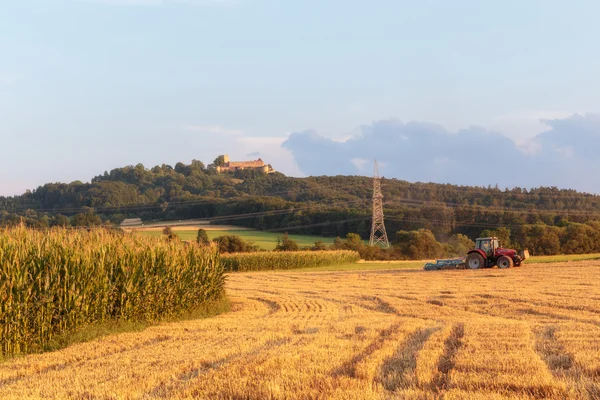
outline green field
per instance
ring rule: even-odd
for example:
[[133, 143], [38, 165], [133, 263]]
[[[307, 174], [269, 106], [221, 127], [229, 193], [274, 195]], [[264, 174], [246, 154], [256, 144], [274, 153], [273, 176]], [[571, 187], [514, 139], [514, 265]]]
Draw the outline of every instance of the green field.
[[538, 256], [532, 257], [526, 260], [524, 264], [535, 263], [551, 263], [556, 262], [579, 261], [600, 259], [600, 254], [596, 253], [591, 254], [581, 254], [565, 255], [543, 256]]
[[[284, 233], [276, 233], [253, 230], [207, 230], [208, 235], [211, 240], [217, 237], [227, 235], [238, 235], [246, 241], [251, 241], [258, 245], [261, 249], [268, 250], [274, 250], [277, 244], [277, 238], [282, 236]], [[333, 238], [305, 235], [289, 235], [290, 238], [298, 243], [301, 247], [314, 245], [317, 240], [329, 245], [333, 243]], [[197, 230], [174, 230], [181, 240], [195, 240], [197, 234]], [[137, 233], [150, 236], [159, 236], [163, 233], [160, 230], [150, 231], [141, 230]]]

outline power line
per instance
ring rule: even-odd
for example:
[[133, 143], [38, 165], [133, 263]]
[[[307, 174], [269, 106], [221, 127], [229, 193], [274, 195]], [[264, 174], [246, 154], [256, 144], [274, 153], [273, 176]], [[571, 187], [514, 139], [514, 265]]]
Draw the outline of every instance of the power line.
[[517, 228], [523, 226], [521, 225], [493, 223], [487, 223], [483, 222], [479, 223], [472, 222], [450, 221], [441, 220], [437, 219], [428, 219], [420, 218], [422, 219], [412, 218], [401, 218], [387, 217], [388, 221], [403, 222], [410, 222], [428, 224], [440, 226], [447, 225], [453, 225], [456, 227], [469, 227], [492, 228], [498, 228], [502, 227], [511, 228]]
[[[410, 189], [410, 191], [420, 190], [423, 194], [427, 193], [436, 194], [450, 192], [460, 193], [467, 192], [496, 196], [500, 195], [515, 196], [535, 196], [556, 198], [560, 197], [568, 199], [595, 198], [600, 199], [600, 194], [581, 192], [569, 189], [556, 189], [549, 187], [530, 188], [530, 189], [522, 188], [528, 192], [513, 192], [514, 188], [507, 191], [496, 188], [473, 186], [461, 186], [449, 184], [435, 183], [406, 182], [406, 187], [403, 189]], [[382, 178], [382, 187], [387, 188], [392, 187], [389, 182], [401, 182], [397, 180], [388, 178]], [[431, 188], [423, 187], [426, 185], [436, 185]]]
[[476, 209], [476, 211], [486, 211], [512, 213], [533, 215], [548, 214], [563, 214], [589, 216], [600, 216], [600, 211], [595, 211], [555, 209], [532, 209], [526, 210], [518, 208], [477, 205], [454, 203], [450, 202], [434, 201], [407, 199], [400, 198], [385, 202], [389, 205], [397, 202], [409, 205], [413, 205], [417, 206], [421, 205], [442, 206], [447, 206], [451, 208], [455, 208]]
[[320, 223], [309, 224], [303, 225], [299, 225], [291, 226], [283, 228], [267, 229], [266, 232], [285, 232], [285, 231], [301, 229], [315, 227], [319, 227], [323, 226], [341, 224], [341, 223], [354, 222], [367, 220], [371, 217], [358, 217], [360, 218], [343, 219], [345, 220], [328, 221]]
[[347, 205], [355, 203], [362, 202], [362, 200], [356, 200], [354, 201], [348, 201], [324, 204], [320, 204], [297, 208], [296, 207], [276, 210], [263, 211], [254, 213], [232, 214], [234, 215], [219, 216], [207, 218], [203, 218], [203, 220], [213, 222], [219, 222], [251, 218], [257, 217], [270, 216], [276, 216], [290, 214], [303, 211], [317, 208], [328, 207], [332, 207], [342, 205]]

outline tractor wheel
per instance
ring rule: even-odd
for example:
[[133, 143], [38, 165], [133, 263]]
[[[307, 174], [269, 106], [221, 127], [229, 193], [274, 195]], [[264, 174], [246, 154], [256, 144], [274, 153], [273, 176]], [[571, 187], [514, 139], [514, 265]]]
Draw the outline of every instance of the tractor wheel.
[[476, 253], [472, 253], [468, 255], [466, 260], [466, 264], [469, 269], [478, 269], [484, 266], [484, 260], [482, 256], [480, 254]]
[[497, 261], [497, 266], [502, 269], [507, 268], [513, 267], [514, 263], [512, 259], [509, 257], [505, 256], [501, 256]]

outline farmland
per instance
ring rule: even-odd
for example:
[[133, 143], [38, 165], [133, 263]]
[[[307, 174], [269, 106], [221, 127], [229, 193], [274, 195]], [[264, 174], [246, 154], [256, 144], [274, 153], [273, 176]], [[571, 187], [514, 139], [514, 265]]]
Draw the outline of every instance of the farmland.
[[204, 398], [256, 399], [269, 398], [408, 399], [599, 398], [600, 392], [600, 261], [579, 261], [536, 264], [505, 270], [468, 270], [427, 272], [411, 268], [374, 271], [312, 271], [236, 273], [228, 276], [226, 287], [234, 311], [209, 319], [170, 323], [76, 345], [56, 352], [27, 356], [0, 364], [0, 398]]
[[[274, 250], [277, 244], [277, 238], [283, 235], [280, 233], [266, 232], [250, 229], [215, 229], [205, 228], [211, 240], [217, 237], [225, 235], [235, 235], [239, 236], [246, 241], [251, 241], [258, 245], [261, 249], [268, 250]], [[333, 238], [307, 235], [289, 235], [290, 239], [296, 241], [301, 247], [314, 245], [315, 242], [320, 241], [328, 245], [333, 243]], [[172, 230], [181, 240], [196, 240], [197, 229], [193, 229], [181, 227], [177, 227]], [[160, 236], [162, 233], [160, 229], [139, 229], [135, 231], [141, 235], [156, 236]]]

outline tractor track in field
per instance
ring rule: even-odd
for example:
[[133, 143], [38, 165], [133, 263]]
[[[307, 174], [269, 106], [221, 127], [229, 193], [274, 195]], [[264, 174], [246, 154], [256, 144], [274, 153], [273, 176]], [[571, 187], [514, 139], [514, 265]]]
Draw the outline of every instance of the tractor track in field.
[[409, 334], [405, 340], [400, 344], [393, 355], [385, 360], [381, 367], [381, 376], [376, 380], [387, 390], [393, 392], [401, 388], [408, 388], [417, 384], [415, 372], [417, 364], [416, 354], [424, 347], [425, 343], [434, 332], [438, 331], [441, 327], [430, 327], [428, 328], [420, 328]]
[[248, 297], [248, 299], [257, 301], [267, 306], [268, 310], [269, 311], [265, 314], [267, 315], [271, 315], [281, 310], [281, 305], [275, 301], [259, 297]]
[[349, 377], [356, 378], [356, 365], [368, 357], [383, 346], [386, 341], [394, 340], [393, 333], [399, 330], [400, 326], [400, 323], [395, 323], [385, 329], [379, 331], [378, 336], [366, 346], [366, 348], [338, 367], [331, 373], [334, 375], [344, 375]]
[[[125, 355], [128, 353], [137, 352], [141, 350], [150, 348], [171, 339], [171, 336], [157, 335], [156, 337], [134, 345], [109, 352], [104, 353], [96, 356], [59, 363], [51, 364], [32, 373], [18, 373], [13, 377], [11, 377], [0, 380], [0, 387], [12, 385], [24, 379], [28, 379], [37, 376], [41, 376], [48, 373], [59, 371], [69, 368], [74, 368], [86, 365], [92, 362], [98, 361], [109, 358], [116, 355]], [[206, 343], [206, 347], [213, 346], [218, 346], [226, 342], [228, 339], [218, 339], [213, 342]], [[188, 341], [194, 341], [191, 337]]]
[[505, 298], [501, 296], [485, 295], [476, 295], [479, 297], [487, 299], [491, 299], [505, 301], [512, 308], [516, 315], [512, 316], [507, 316], [503, 314], [491, 314], [473, 310], [469, 311], [484, 315], [494, 315], [503, 318], [518, 320], [517, 315], [544, 317], [558, 321], [569, 321], [593, 325], [599, 327], [600, 327], [600, 320], [581, 318], [564, 313], [541, 311], [533, 307], [557, 308], [558, 310], [569, 311], [576, 311], [591, 312], [587, 310], [583, 310], [576, 306], [570, 307], [566, 307], [558, 305], [552, 307], [543, 303], [518, 299]]
[[600, 399], [600, 384], [597, 371], [589, 371], [585, 367], [578, 364], [574, 357], [557, 338], [556, 334], [560, 329], [560, 327], [552, 324], [546, 324], [533, 327], [533, 332], [535, 340], [535, 349], [555, 377], [567, 380], [568, 384], [572, 391], [576, 391], [577, 384], [582, 385], [591, 399]]
[[[534, 300], [528, 299], [522, 299], [490, 295], [485, 296], [485, 298], [490, 299], [490, 298], [507, 301], [507, 302], [534, 305], [538, 307], [544, 307], [555, 308], [560, 310], [571, 311], [579, 311], [588, 312], [592, 314], [600, 315], [600, 310], [589, 306], [581, 305], [564, 305], [558, 304], [551, 302], [542, 302]], [[478, 295], [479, 297], [483, 296]]]
[[191, 381], [197, 378], [202, 374], [206, 373], [211, 370], [216, 370], [221, 369], [238, 360], [249, 359], [261, 354], [266, 351], [273, 349], [291, 342], [291, 337], [287, 337], [281, 339], [273, 340], [248, 351], [241, 353], [228, 356], [215, 361], [201, 363], [200, 365], [180, 374], [166, 382], [162, 382], [147, 392], [143, 397], [152, 399], [155, 398], [169, 398], [175, 393], [179, 392], [185, 389], [186, 385]]
[[557, 339], [555, 333], [559, 328], [554, 325], [543, 325], [533, 329], [535, 340], [535, 349], [547, 365], [550, 370], [554, 375], [563, 376], [574, 366], [574, 360], [573, 355], [569, 353]]
[[433, 390], [436, 392], [441, 392], [446, 390], [449, 388], [450, 380], [449, 375], [451, 371], [455, 366], [455, 358], [458, 351], [459, 351], [463, 344], [462, 340], [465, 332], [464, 324], [460, 323], [454, 325], [449, 335], [444, 342], [444, 349], [439, 361], [438, 362], [437, 367], [439, 374], [433, 382]]

